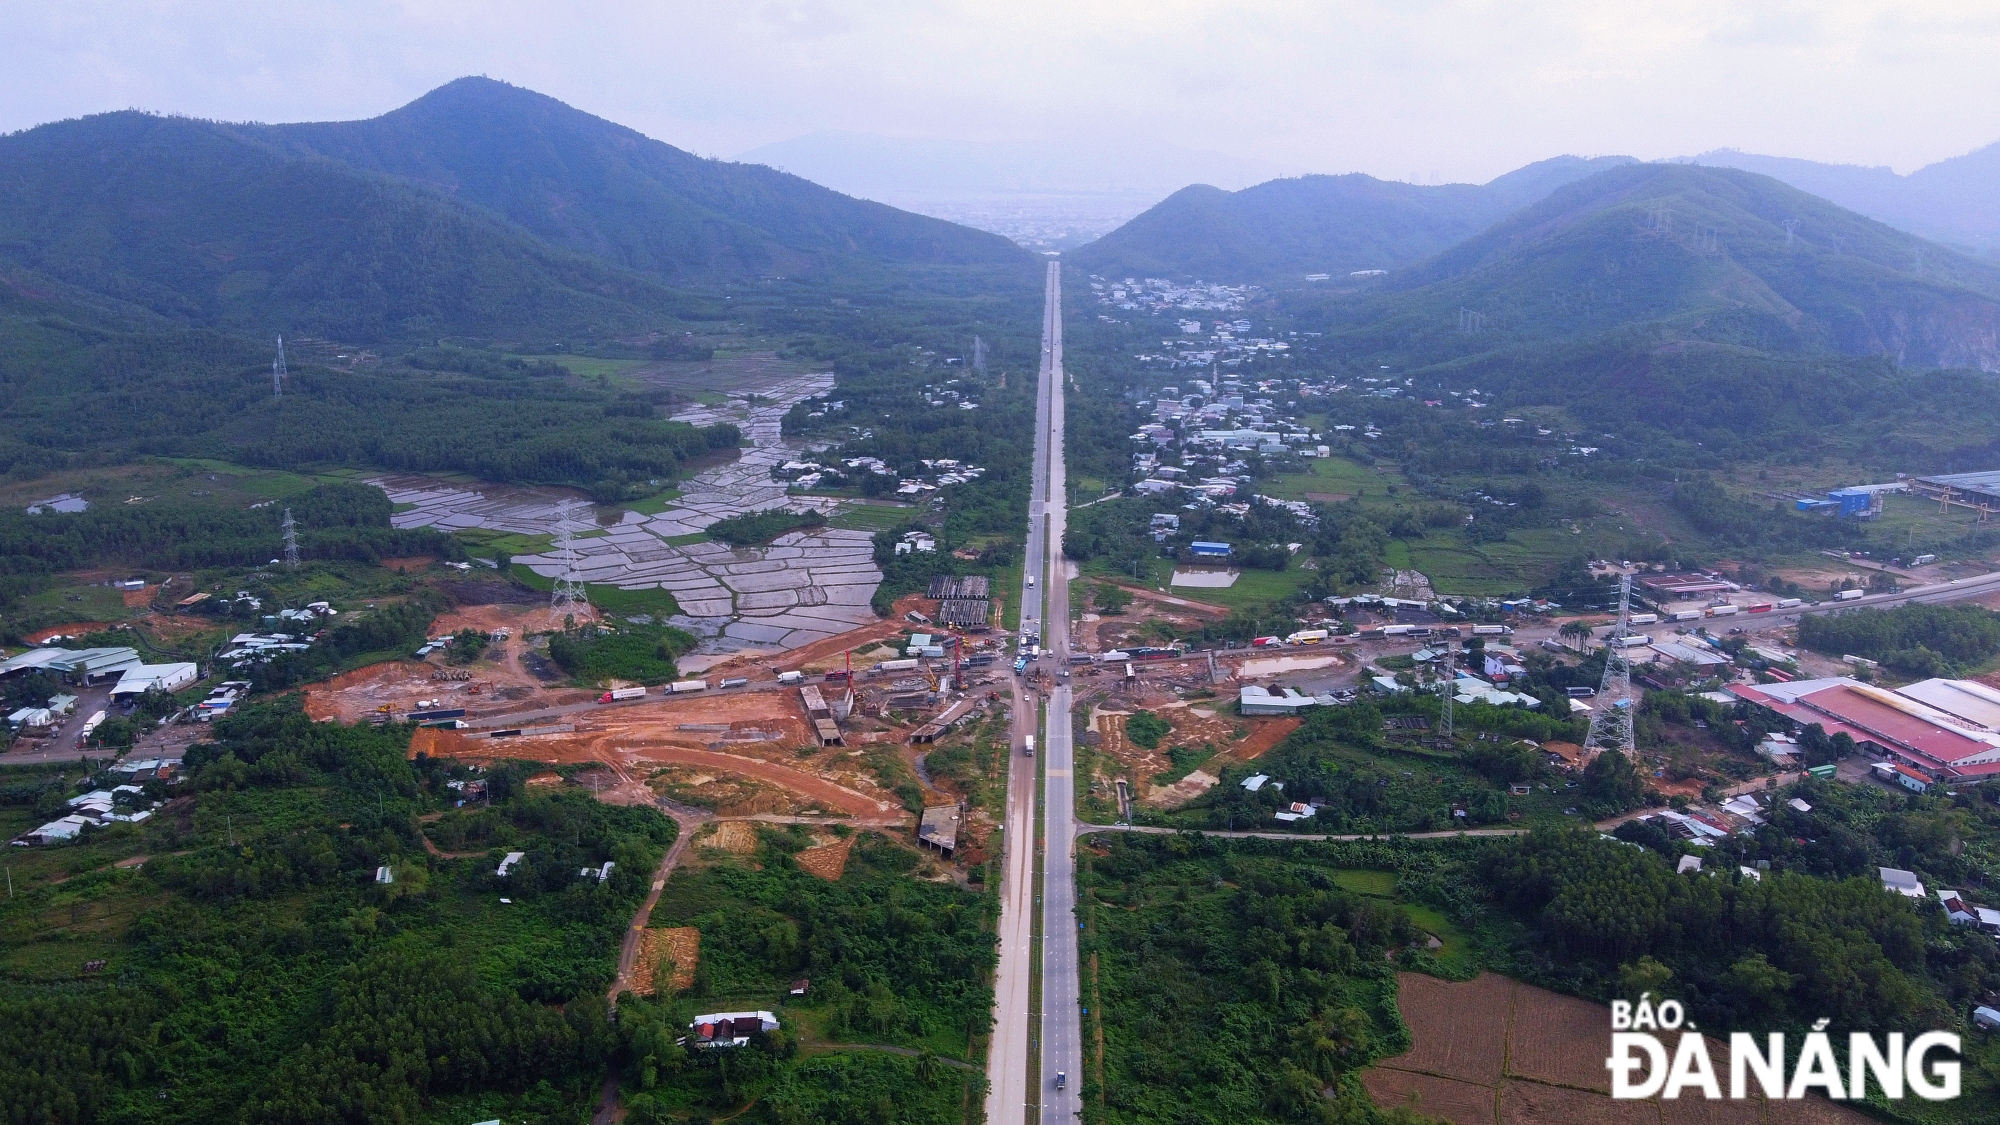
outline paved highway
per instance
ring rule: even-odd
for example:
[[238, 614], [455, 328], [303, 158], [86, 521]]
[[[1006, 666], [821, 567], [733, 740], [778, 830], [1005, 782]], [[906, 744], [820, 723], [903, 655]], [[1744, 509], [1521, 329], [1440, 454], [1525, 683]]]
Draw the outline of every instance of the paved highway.
[[[1014, 692], [1014, 723], [1003, 837], [999, 958], [995, 979], [995, 1028], [988, 1061], [989, 1093], [985, 1110], [988, 1125], [1033, 1125], [1030, 1113], [1040, 1103], [1039, 1091], [1028, 1089], [1028, 1062], [1040, 1036], [1030, 1037], [1030, 987], [1033, 913], [1038, 902], [1034, 876], [1037, 759], [1024, 754], [1027, 738], [1038, 735], [1038, 697], [1016, 676]], [[1067, 585], [1050, 565], [1048, 499], [1051, 494], [1051, 475], [1060, 473], [1060, 323], [1057, 267], [1051, 262], [1045, 299], [1043, 344], [1038, 381], [1029, 523], [1020, 606], [1020, 634], [1041, 636], [1043, 616], [1042, 595], [1049, 592], [1052, 573], [1065, 590]], [[1056, 618], [1067, 629], [1066, 594], [1051, 600]], [[1053, 492], [1060, 504], [1062, 493], [1059, 475]]]
[[[1061, 549], [1066, 517], [1066, 489], [1064, 451], [1064, 382], [1059, 263], [1050, 261], [1042, 380], [1046, 423], [1037, 429], [1046, 447], [1045, 493], [1046, 603], [1044, 646], [1057, 678], [1048, 703], [1043, 797], [1044, 835], [1042, 898], [1043, 933], [1040, 1119], [1043, 1125], [1071, 1125], [1080, 1116], [1083, 1063], [1078, 920], [1074, 874], [1075, 829], [1071, 690], [1067, 672], [1069, 611], [1068, 576]], [[1060, 1090], [1054, 1085], [1059, 1074], [1068, 1079]]]

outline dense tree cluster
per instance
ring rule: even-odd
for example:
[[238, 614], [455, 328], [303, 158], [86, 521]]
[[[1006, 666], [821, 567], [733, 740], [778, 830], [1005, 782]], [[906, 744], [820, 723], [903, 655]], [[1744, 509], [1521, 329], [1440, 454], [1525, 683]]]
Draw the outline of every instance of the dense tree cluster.
[[1978, 606], [1910, 604], [1887, 609], [1865, 608], [1803, 617], [1798, 628], [1800, 645], [1830, 655], [1858, 655], [1874, 659], [1910, 675], [1924, 676], [1950, 674], [1955, 667], [1981, 663], [2000, 651], [2000, 614]]

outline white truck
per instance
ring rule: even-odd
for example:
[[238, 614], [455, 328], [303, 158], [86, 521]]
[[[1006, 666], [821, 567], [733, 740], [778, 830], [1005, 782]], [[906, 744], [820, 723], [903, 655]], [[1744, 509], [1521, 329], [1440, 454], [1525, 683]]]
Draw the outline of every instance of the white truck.
[[786, 685], [795, 685], [804, 682], [804, 671], [785, 671], [778, 674], [778, 683]]
[[1329, 631], [1324, 629], [1298, 631], [1291, 634], [1286, 638], [1286, 643], [1294, 645], [1317, 645], [1327, 640], [1329, 636]]
[[646, 696], [646, 688], [642, 686], [611, 689], [600, 696], [598, 702], [603, 703], [640, 698]]
[[1865, 596], [1865, 590], [1857, 588], [1840, 591], [1834, 595], [1834, 600], [1847, 601], [1858, 599]]
[[1478, 636], [1507, 636], [1513, 633], [1512, 628], [1504, 625], [1473, 625], [1471, 631], [1471, 635]]
[[1654, 613], [1631, 614], [1627, 621], [1631, 625], [1647, 625], [1656, 623], [1660, 620], [1658, 614]]
[[1686, 621], [1697, 620], [1703, 618], [1703, 612], [1699, 610], [1685, 610], [1673, 612], [1669, 616], [1670, 621]]
[[1727, 604], [1710, 607], [1707, 611], [1708, 617], [1719, 617], [1734, 616], [1740, 612], [1740, 607], [1733, 604]]
[[912, 658], [881, 661], [874, 665], [874, 672], [884, 672], [911, 671], [920, 667], [920, 661]]
[[706, 691], [709, 685], [704, 679], [691, 679], [689, 680], [676, 681], [668, 685], [668, 692], [676, 694]]

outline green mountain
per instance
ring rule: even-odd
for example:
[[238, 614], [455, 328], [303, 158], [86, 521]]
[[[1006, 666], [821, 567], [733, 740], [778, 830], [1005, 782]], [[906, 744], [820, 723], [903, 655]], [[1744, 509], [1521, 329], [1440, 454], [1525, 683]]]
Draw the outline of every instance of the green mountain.
[[1201, 184], [1181, 190], [1106, 236], [1067, 255], [1078, 268], [1104, 276], [1198, 277], [1213, 281], [1300, 281], [1306, 274], [1328, 273], [1344, 279], [1351, 271], [1400, 268], [1442, 251], [1561, 186], [1631, 159], [1624, 157], [1581, 158], [1566, 155], [1524, 167], [1484, 185], [1421, 186], [1380, 180], [1360, 174], [1279, 179], [1231, 193]]
[[645, 328], [666, 319], [685, 300], [663, 283], [550, 245], [499, 217], [389, 178], [324, 159], [289, 154], [243, 131], [209, 122], [121, 112], [53, 124], [0, 138], [0, 264], [32, 272], [119, 305], [190, 327], [321, 336], [358, 342], [445, 335], [594, 335]]
[[1901, 366], [2000, 369], [2000, 266], [1916, 238], [1760, 175], [1673, 163], [1617, 167], [1566, 187], [1424, 263], [1383, 279], [1373, 294], [1323, 300], [1319, 310], [1350, 353], [1394, 355], [1413, 363], [1428, 363], [1644, 325], [1673, 338], [1736, 345], [1767, 353], [1885, 355]]
[[851, 261], [943, 265], [981, 264], [1022, 260], [1023, 252], [1002, 237], [851, 197], [765, 166], [703, 159], [532, 91], [484, 78], [456, 80], [395, 111], [366, 121], [245, 127], [240, 130], [295, 153], [312, 154], [413, 181], [451, 198], [487, 209], [554, 244], [621, 266], [681, 282], [823, 270]]

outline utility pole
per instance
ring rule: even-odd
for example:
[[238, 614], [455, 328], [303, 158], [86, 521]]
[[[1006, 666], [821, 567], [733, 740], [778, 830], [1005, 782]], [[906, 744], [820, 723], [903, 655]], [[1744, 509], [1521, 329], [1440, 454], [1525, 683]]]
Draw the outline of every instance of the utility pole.
[[1630, 680], [1630, 666], [1623, 646], [1619, 643], [1629, 630], [1631, 578], [1625, 574], [1620, 581], [1617, 621], [1604, 648], [1606, 662], [1585, 745], [1588, 751], [1619, 750], [1629, 758], [1635, 757], [1634, 710], [1636, 706]]

